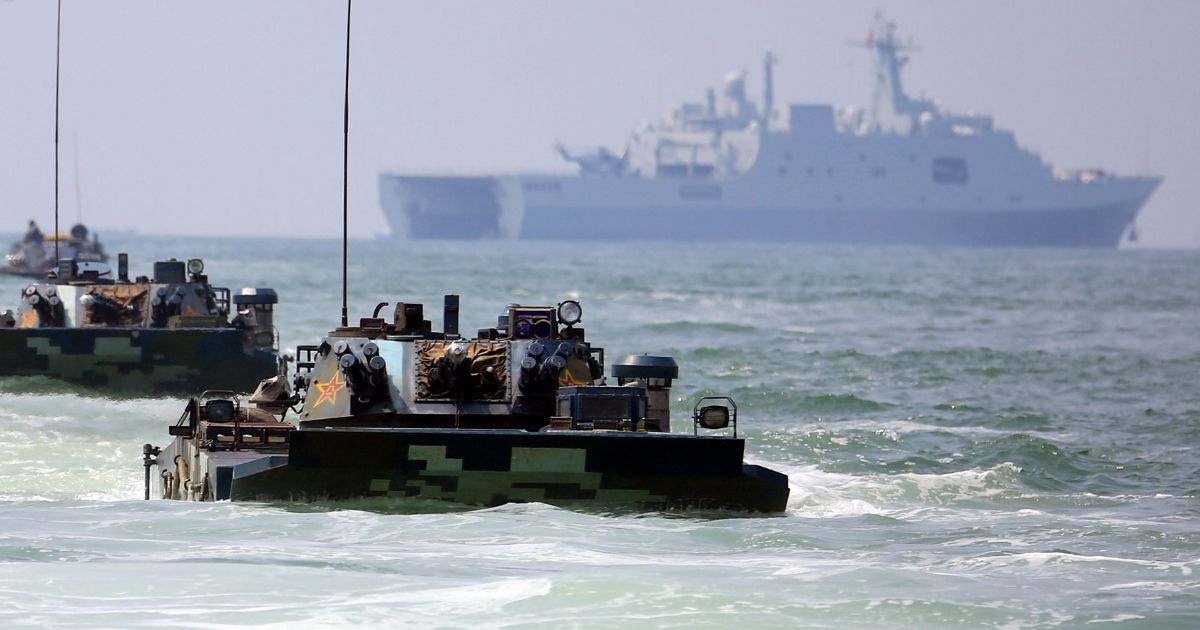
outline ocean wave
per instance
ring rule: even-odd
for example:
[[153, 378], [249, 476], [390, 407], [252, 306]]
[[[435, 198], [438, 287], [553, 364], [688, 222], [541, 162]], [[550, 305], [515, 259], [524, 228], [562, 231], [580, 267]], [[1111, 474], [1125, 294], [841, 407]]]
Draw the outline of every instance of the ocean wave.
[[108, 400], [119, 401], [133, 399], [177, 399], [179, 396], [157, 395], [150, 392], [142, 393], [136, 391], [114, 390], [100, 386], [92, 386], [75, 383], [68, 383], [57, 379], [40, 376], [2, 376], [0, 380], [0, 394], [10, 394], [25, 397], [85, 396], [95, 400]]
[[971, 469], [942, 474], [849, 475], [824, 471], [814, 466], [772, 466], [787, 474], [792, 492], [789, 502], [789, 513], [798, 516], [825, 517], [859, 516], [868, 514], [894, 517], [903, 514], [910, 514], [913, 508], [949, 506], [1007, 496], [1017, 496], [1021, 493], [1020, 469], [1011, 463], [1004, 463], [988, 469]]
[[975, 571], [991, 571], [1000, 570], [1039, 573], [1079, 565], [1105, 564], [1122, 565], [1162, 572], [1170, 572], [1184, 577], [1192, 575], [1195, 569], [1200, 566], [1200, 560], [1178, 561], [1153, 560], [1138, 558], [1128, 558], [1105, 555], [1089, 555], [1060, 550], [992, 554], [948, 560], [944, 565], [960, 569]]
[[784, 414], [793, 423], [798, 419], [809, 417], [844, 416], [884, 411], [893, 408], [892, 404], [867, 398], [851, 393], [834, 393], [779, 391], [769, 391], [766, 387], [741, 385], [724, 390], [702, 388], [686, 396], [680, 401], [690, 409], [701, 397], [727, 395], [733, 398], [741, 409], [747, 410], [749, 416]]
[[742, 323], [726, 322], [676, 320], [672, 321], [640, 324], [640, 328], [651, 333], [708, 334], [712, 333], [735, 334], [756, 334], [762, 331], [759, 327]]

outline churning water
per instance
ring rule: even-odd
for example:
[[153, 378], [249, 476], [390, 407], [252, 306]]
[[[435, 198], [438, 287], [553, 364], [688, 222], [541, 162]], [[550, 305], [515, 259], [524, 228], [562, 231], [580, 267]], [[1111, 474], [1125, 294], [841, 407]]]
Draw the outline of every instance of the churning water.
[[[35, 379], [0, 379], [0, 624], [119, 626], [321, 625], [522, 627], [1049, 626], [1112, 622], [1150, 627], [1195, 627], [1200, 621], [1200, 354], [1200, 254], [1193, 252], [1100, 252], [711, 245], [376, 242], [351, 243], [350, 298], [352, 317], [368, 314], [377, 301], [423, 301], [437, 326], [442, 293], [461, 293], [464, 330], [490, 325], [505, 304], [582, 300], [587, 334], [612, 357], [639, 351], [675, 355], [681, 366], [675, 403], [676, 431], [700, 395], [731, 394], [739, 404], [750, 459], [789, 474], [793, 493], [786, 516], [726, 518], [683, 513], [597, 514], [530, 504], [481, 509], [419, 505], [280, 506], [141, 502], [140, 445], [167, 443], [166, 427], [183, 411], [180, 399], [109, 399]], [[286, 346], [314, 342], [340, 315], [340, 250], [337, 242], [125, 238], [108, 246], [132, 253], [134, 272], [146, 273], [155, 257], [205, 257], [209, 274], [220, 286], [272, 286], [282, 295], [277, 321]], [[2, 279], [0, 309], [15, 306], [21, 280]]]

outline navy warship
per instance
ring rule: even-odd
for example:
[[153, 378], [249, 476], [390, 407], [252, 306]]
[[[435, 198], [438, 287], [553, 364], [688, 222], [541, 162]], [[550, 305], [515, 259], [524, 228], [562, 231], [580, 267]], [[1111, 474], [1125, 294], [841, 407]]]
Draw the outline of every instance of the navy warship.
[[379, 181], [381, 206], [394, 236], [418, 238], [714, 241], [718, 240], [953, 245], [1116, 247], [1126, 237], [1136, 238], [1135, 217], [1162, 179], [1148, 176], [1120, 177], [1099, 168], [1070, 171], [1052, 167], [1036, 153], [1019, 146], [1012, 132], [996, 128], [991, 117], [944, 112], [933, 100], [910, 97], [902, 87], [901, 72], [913, 47], [897, 38], [895, 25], [879, 15], [863, 45], [874, 59], [872, 100], [867, 108], [802, 103], [776, 109], [773, 94], [774, 55], [763, 60], [764, 86], [761, 105], [747, 97], [745, 72], [728, 74], [719, 93], [711, 88], [703, 102], [678, 104], [660, 124], [645, 123], [630, 136], [623, 152], [604, 148], [573, 151], [557, 147], [563, 158], [578, 167], [578, 175], [530, 174], [455, 176], [383, 173]]
[[173, 394], [193, 392], [196, 383], [248, 393], [262, 380], [283, 371], [272, 314], [278, 295], [270, 288], [243, 288], [238, 294], [209, 284], [202, 259], [160, 261], [154, 264], [153, 277], [129, 277], [127, 254], [119, 254], [116, 278], [108, 264], [64, 258], [45, 280], [31, 283], [21, 291], [18, 309], [0, 312], [0, 376], [42, 376], [104, 390], [106, 394]]
[[[480, 506], [529, 501], [596, 508], [707, 509], [777, 513], [785, 510], [790, 488], [785, 474], [743, 462], [745, 439], [737, 437], [737, 406], [727, 397], [703, 397], [694, 408], [688, 433], [672, 432], [670, 389], [680, 370], [671, 357], [637, 355], [618, 360], [610, 369], [616, 384], [606, 384], [603, 349], [590, 344], [581, 326], [582, 307], [572, 299], [553, 306], [508, 305], [493, 326], [467, 338], [458, 333], [459, 296], [445, 297], [442, 331], [433, 330], [421, 304], [397, 303], [390, 320], [379, 317], [383, 302], [356, 326], [339, 326], [317, 344], [298, 347], [294, 395], [281, 378], [266, 380], [245, 405], [229, 392], [208, 392], [188, 402], [179, 420], [168, 428], [173, 440], [166, 448], [144, 445], [145, 499], [264, 501], [340, 501], [365, 498], [442, 500]], [[294, 408], [295, 425], [286, 417]]]

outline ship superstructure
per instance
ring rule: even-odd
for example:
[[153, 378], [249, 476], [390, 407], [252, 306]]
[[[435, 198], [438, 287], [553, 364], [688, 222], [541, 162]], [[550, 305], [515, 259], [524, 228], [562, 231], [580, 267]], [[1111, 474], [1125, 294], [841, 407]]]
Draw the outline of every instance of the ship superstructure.
[[720, 91], [709, 89], [703, 102], [679, 104], [661, 123], [637, 128], [620, 154], [604, 148], [580, 151], [557, 147], [563, 158], [579, 166], [578, 175], [530, 174], [459, 176], [381, 175], [381, 204], [395, 236], [419, 238], [508, 238], [574, 240], [721, 240], [962, 245], [1026, 245], [1116, 247], [1131, 230], [1138, 212], [1162, 179], [1155, 177], [1119, 177], [1100, 169], [1068, 171], [1053, 168], [1036, 153], [1019, 146], [1012, 132], [996, 128], [989, 116], [946, 113], [934, 101], [909, 97], [902, 87], [901, 72], [911, 47], [898, 39], [894, 23], [878, 18], [864, 44], [875, 60], [872, 100], [866, 109], [818, 104], [773, 105], [773, 55], [768, 52], [763, 61], [764, 87], [761, 105], [747, 97], [745, 72], [727, 75]]

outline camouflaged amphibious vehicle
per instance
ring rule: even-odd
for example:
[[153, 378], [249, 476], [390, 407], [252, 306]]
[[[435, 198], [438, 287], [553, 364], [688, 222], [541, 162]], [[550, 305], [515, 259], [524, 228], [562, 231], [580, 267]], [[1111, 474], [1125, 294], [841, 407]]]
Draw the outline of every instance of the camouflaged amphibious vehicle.
[[32, 278], [44, 278], [46, 274], [56, 268], [56, 258], [70, 258], [80, 263], [91, 262], [107, 263], [109, 259], [97, 235], [91, 234], [86, 226], [80, 223], [75, 224], [71, 229], [69, 235], [59, 234], [44, 235], [32, 219], [29, 224], [29, 228], [22, 240], [12, 244], [9, 252], [5, 257], [4, 265], [0, 267], [0, 274], [16, 275]]
[[24, 287], [17, 310], [0, 312], [0, 376], [42, 376], [101, 389], [107, 394], [164, 394], [194, 392], [198, 385], [242, 392], [251, 391], [259, 381], [282, 372], [272, 312], [278, 297], [272, 289], [244, 289], [232, 297], [229, 289], [210, 286], [201, 260], [155, 262], [153, 277], [128, 278], [128, 256], [120, 254], [116, 279], [106, 264], [65, 259], [43, 280]]
[[[705, 399], [694, 410], [689, 432], [671, 433], [670, 387], [679, 369], [670, 357], [631, 356], [611, 366], [616, 385], [605, 384], [603, 349], [590, 345], [579, 323], [582, 311], [577, 301], [565, 301], [556, 307], [509, 305], [495, 326], [466, 339], [458, 333], [458, 297], [446, 296], [444, 331], [433, 332], [420, 304], [397, 304], [391, 322], [376, 315], [333, 331], [317, 345], [299, 347], [294, 395], [280, 378], [265, 382], [244, 407], [238, 397], [212, 392], [191, 400], [170, 433], [175, 439], [164, 449], [145, 444], [146, 497], [187, 500], [334, 501], [369, 497], [442, 499], [475, 506], [530, 501], [577, 506], [673, 507], [776, 512], [784, 511], [790, 488], [784, 474], [743, 462], [744, 440], [737, 437], [737, 408], [729, 398]], [[286, 416], [294, 408], [296, 425]], [[701, 429], [721, 434], [699, 435]]]

